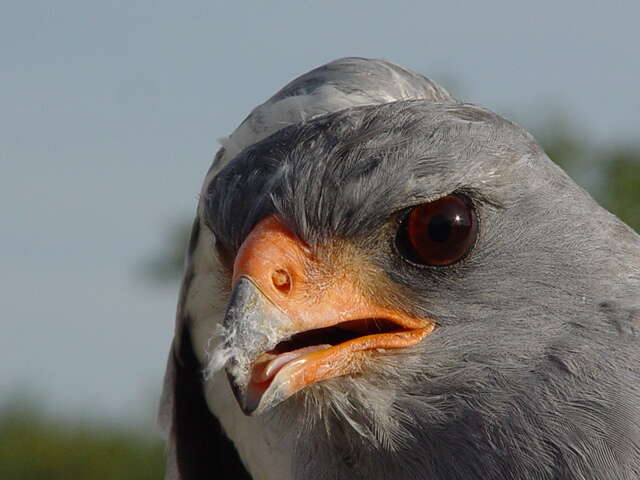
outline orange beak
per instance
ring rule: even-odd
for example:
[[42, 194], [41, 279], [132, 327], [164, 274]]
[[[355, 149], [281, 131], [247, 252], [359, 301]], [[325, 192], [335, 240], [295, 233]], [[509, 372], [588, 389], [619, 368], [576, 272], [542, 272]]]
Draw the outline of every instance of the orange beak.
[[433, 330], [434, 322], [429, 319], [415, 318], [399, 311], [381, 306], [364, 293], [363, 281], [349, 269], [337, 269], [333, 266], [320, 264], [303, 242], [286, 229], [276, 217], [271, 216], [258, 223], [245, 240], [236, 257], [233, 270], [233, 291], [224, 321], [227, 337], [225, 347], [230, 353], [227, 372], [238, 402], [246, 414], [259, 414], [275, 406], [306, 386], [334, 377], [357, 373], [363, 370], [366, 358], [380, 350], [405, 348], [417, 343]]

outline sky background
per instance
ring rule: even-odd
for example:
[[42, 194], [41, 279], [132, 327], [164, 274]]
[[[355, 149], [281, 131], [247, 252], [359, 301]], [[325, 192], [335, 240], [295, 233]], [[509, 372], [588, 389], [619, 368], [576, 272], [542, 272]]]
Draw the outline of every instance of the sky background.
[[36, 400], [53, 414], [120, 422], [153, 417], [172, 331], [178, 285], [159, 286], [148, 282], [141, 272], [143, 263], [163, 248], [173, 225], [192, 216], [201, 182], [222, 137], [230, 133], [250, 110], [294, 77], [332, 59], [351, 55], [384, 58], [429, 75], [466, 100], [488, 107], [531, 128], [540, 128], [548, 117], [565, 116], [592, 145], [638, 141], [640, 120], [640, 35], [637, 30], [640, 2], [549, 1], [521, 2], [334, 1], [260, 2], [238, 1], [28, 1], [0, 1], [0, 322], [0, 405], [20, 392]]

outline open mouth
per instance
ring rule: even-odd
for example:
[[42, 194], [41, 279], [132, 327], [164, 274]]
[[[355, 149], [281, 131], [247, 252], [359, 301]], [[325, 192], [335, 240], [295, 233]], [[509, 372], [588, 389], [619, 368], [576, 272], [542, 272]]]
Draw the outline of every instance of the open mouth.
[[[366, 260], [356, 257], [351, 258], [349, 245], [342, 245], [335, 255], [324, 254], [319, 256], [285, 226], [277, 216], [270, 216], [260, 221], [243, 241], [234, 261], [232, 283], [233, 288], [223, 323], [231, 333], [228, 342], [238, 353], [228, 360], [227, 371], [233, 392], [242, 411], [248, 415], [260, 415], [308, 386], [335, 377], [360, 374], [375, 366], [370, 361], [372, 352], [409, 347], [419, 342], [434, 329], [435, 323], [430, 317], [412, 315], [399, 305], [384, 301], [382, 290], [373, 289], [372, 285], [387, 287], [387, 279], [371, 272], [369, 267], [358, 266]], [[312, 279], [307, 272], [312, 270], [317, 273]], [[361, 272], [355, 279], [350, 272]]]
[[294, 335], [289, 339], [281, 342], [269, 352], [277, 355], [299, 349], [316, 345], [326, 344], [332, 346], [361, 337], [374, 334], [389, 333], [394, 331], [403, 330], [401, 326], [389, 320], [383, 319], [363, 319], [357, 320], [346, 321], [329, 327], [314, 329], [298, 333]]
[[[332, 326], [300, 332], [279, 343], [272, 349], [259, 356], [254, 364], [248, 389], [248, 394], [255, 402], [259, 402], [260, 398], [269, 387], [277, 374], [286, 367], [294, 367], [294, 364], [310, 364], [305, 366], [306, 373], [304, 384], [314, 383], [323, 379], [358, 371], [354, 362], [356, 353], [373, 350], [380, 351], [385, 349], [406, 347], [420, 340], [429, 332], [431, 328], [407, 328], [390, 320], [379, 318], [367, 318], [342, 322]], [[330, 369], [331, 375], [325, 375]]]

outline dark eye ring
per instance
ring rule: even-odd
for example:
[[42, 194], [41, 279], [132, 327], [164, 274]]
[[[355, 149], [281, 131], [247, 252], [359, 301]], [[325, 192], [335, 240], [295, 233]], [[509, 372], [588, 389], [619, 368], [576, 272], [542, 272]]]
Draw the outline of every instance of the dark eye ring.
[[478, 222], [473, 204], [467, 196], [458, 193], [448, 195], [437, 200], [413, 207], [401, 223], [396, 236], [396, 243], [399, 253], [406, 259], [413, 263], [421, 265], [442, 266], [453, 264], [466, 256], [475, 244], [478, 230]]

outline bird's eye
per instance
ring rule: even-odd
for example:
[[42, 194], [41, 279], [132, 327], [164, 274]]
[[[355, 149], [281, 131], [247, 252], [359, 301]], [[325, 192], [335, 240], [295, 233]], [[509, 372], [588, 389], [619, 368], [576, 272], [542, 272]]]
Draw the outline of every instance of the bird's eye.
[[425, 265], [449, 265], [463, 258], [473, 246], [477, 235], [477, 219], [471, 202], [466, 196], [459, 194], [452, 194], [437, 200], [417, 206], [412, 209], [400, 226], [396, 240], [398, 249], [403, 256], [412, 262]]

